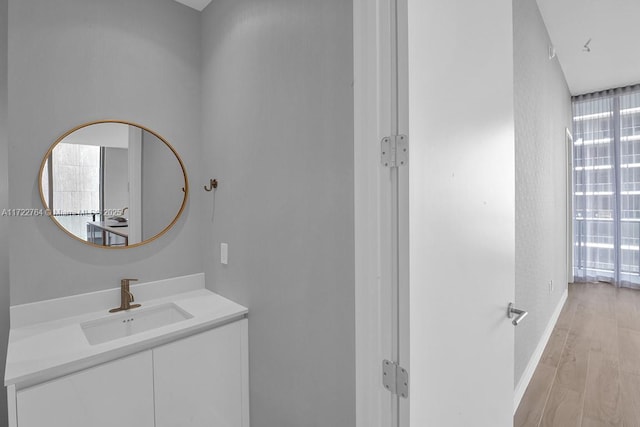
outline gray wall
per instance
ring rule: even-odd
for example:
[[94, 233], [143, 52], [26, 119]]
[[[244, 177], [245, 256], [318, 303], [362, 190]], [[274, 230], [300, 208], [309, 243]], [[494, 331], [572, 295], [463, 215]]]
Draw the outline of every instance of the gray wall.
[[[9, 0], [9, 205], [13, 208], [41, 208], [36, 180], [41, 159], [48, 147], [66, 130], [84, 122], [108, 118], [126, 119], [148, 126], [172, 143], [185, 161], [187, 170], [196, 181], [200, 175], [200, 18], [198, 12], [170, 0], [105, 1], [100, 0]], [[46, 217], [10, 218], [11, 304], [18, 304], [115, 287], [121, 277], [134, 277], [146, 281], [202, 271], [201, 209], [197, 197], [193, 197], [183, 217], [168, 234], [146, 246], [124, 250], [108, 250], [90, 247], [68, 237]]]
[[[260, 427], [355, 426], [354, 235], [352, 2], [339, 0], [215, 0], [203, 13], [203, 182], [216, 177], [221, 183], [216, 193], [205, 193], [205, 269], [209, 288], [249, 307], [250, 389], [251, 421]], [[219, 243], [229, 243], [229, 265], [220, 265]], [[215, 196], [215, 217], [211, 219]]]
[[[548, 47], [551, 43], [535, 0], [514, 0], [514, 50], [516, 161], [516, 304], [530, 312], [529, 318], [516, 328], [515, 343], [515, 380], [517, 384], [538, 344], [562, 294], [567, 289], [566, 256], [565, 176], [566, 172], [565, 137], [565, 128], [571, 128], [571, 104], [569, 91], [557, 58], [548, 60]], [[555, 282], [554, 292], [549, 292], [549, 280]]]
[[[7, 13], [8, 0], [0, 0], [0, 209], [8, 208], [8, 199], [7, 122]], [[4, 379], [4, 374], [9, 328], [9, 315], [10, 295], [9, 266], [8, 228], [8, 218], [0, 215], [0, 378]], [[7, 408], [6, 389], [0, 385], [0, 427], [6, 427], [8, 423], [7, 416]]]

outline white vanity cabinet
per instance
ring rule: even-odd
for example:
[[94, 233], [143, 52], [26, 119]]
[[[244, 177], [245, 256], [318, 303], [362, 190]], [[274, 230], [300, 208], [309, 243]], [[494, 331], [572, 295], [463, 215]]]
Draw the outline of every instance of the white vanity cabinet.
[[249, 427], [248, 397], [247, 358], [246, 337], [247, 320], [245, 319], [153, 349], [154, 369], [154, 387], [156, 419], [156, 427]]
[[117, 288], [11, 307], [11, 324], [5, 370], [4, 384], [7, 388], [9, 427], [249, 427], [248, 338], [248, 309], [205, 288], [204, 273], [190, 275], [133, 285], [130, 290], [143, 307], [113, 314], [106, 310], [122, 298], [122, 288]]
[[20, 390], [16, 393], [17, 423], [18, 427], [110, 427], [115, 425], [122, 427], [154, 427], [154, 417], [152, 352], [149, 350]]
[[[19, 389], [9, 388], [10, 427], [152, 427], [249, 427], [247, 319], [243, 318], [178, 340], [39, 384]], [[12, 415], [12, 404], [16, 408]]]

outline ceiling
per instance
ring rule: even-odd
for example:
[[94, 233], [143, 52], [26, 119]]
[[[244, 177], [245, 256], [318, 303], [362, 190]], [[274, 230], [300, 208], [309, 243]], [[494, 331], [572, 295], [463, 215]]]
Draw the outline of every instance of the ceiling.
[[[570, 91], [574, 95], [640, 83], [640, 24], [638, 20], [640, 16], [640, 0], [536, 0], [545, 23], [567, 81]], [[212, 0], [174, 0], [201, 12]], [[585, 50], [584, 45], [589, 41], [590, 52]]]
[[[640, 83], [640, 0], [536, 0], [555, 48], [571, 92], [574, 95]], [[584, 45], [590, 38], [590, 52], [585, 51]]]
[[210, 0], [174, 0], [176, 1], [183, 4], [193, 8], [199, 11], [201, 11], [212, 1]]

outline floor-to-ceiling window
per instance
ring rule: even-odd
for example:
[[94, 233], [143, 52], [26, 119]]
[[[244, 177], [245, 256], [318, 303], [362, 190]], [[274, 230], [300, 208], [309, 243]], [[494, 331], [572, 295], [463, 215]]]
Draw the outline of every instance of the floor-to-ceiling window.
[[95, 219], [100, 212], [100, 176], [101, 154], [100, 146], [71, 143], [59, 143], [52, 152], [50, 158], [45, 164], [42, 183], [42, 190], [51, 212], [59, 223], [73, 234], [86, 240], [87, 236], [87, 228], [86, 223]]
[[640, 287], [640, 87], [634, 87], [575, 97], [573, 101], [574, 128], [574, 276], [576, 281], [608, 281], [623, 286]]

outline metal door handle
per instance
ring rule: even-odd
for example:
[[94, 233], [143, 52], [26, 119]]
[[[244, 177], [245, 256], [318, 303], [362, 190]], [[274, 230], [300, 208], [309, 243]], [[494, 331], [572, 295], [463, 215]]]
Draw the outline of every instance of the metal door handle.
[[518, 316], [516, 318], [512, 320], [512, 325], [517, 326], [528, 314], [528, 312], [524, 310], [518, 309], [513, 306], [513, 303], [509, 303], [507, 312], [507, 316], [510, 320], [511, 319], [516, 315]]

